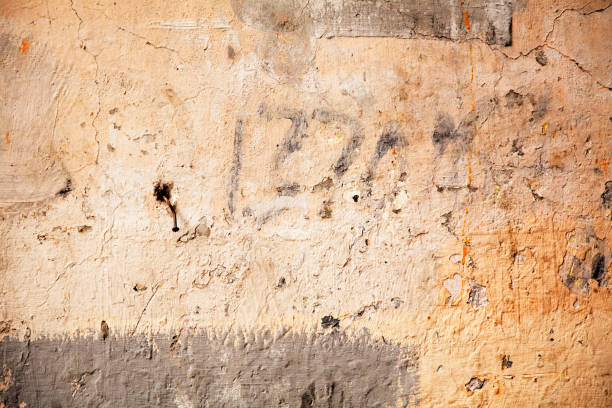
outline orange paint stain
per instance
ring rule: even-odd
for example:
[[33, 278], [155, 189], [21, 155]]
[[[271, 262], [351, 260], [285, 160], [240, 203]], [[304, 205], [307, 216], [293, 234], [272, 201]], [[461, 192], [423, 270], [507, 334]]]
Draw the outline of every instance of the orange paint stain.
[[480, 159], [479, 161], [478, 159], [478, 165], [481, 165], [482, 164]]
[[[473, 83], [474, 75], [473, 60], [472, 49], [472, 45], [470, 42], [469, 47], [469, 55], [471, 71], [471, 77], [470, 81], [471, 85]], [[473, 104], [472, 106], [472, 111], [473, 109]]]
[[[464, 243], [462, 247], [462, 256], [460, 270], [465, 272], [465, 265], [469, 240], [465, 235], [466, 234], [467, 216], [469, 212], [468, 204], [469, 206], [471, 201], [470, 191], [469, 190], [466, 198], [465, 217], [464, 215], [461, 234], [463, 237]], [[475, 99], [473, 86], [474, 78], [473, 48], [471, 43], [468, 44], [469, 52], [470, 76], [470, 84], [469, 84], [471, 96], [471, 110], [475, 111]], [[472, 180], [472, 165], [473, 151], [470, 149], [468, 153], [468, 160], [467, 167], [468, 165], [467, 186], [470, 187]], [[464, 13], [464, 18], [466, 29], [470, 30], [469, 17], [467, 12]], [[474, 122], [473, 129], [473, 137], [475, 137], [478, 129]], [[476, 154], [480, 155], [480, 150], [478, 150]]]
[[5, 134], [6, 143], [8, 143], [6, 144], [10, 143], [9, 134], [8, 130]]
[[465, 26], [467, 30], [470, 30], [469, 16], [468, 12], [464, 12], [464, 20]]
[[22, 39], [21, 45], [20, 47], [20, 51], [25, 54], [27, 51], [29, 47], [30, 43], [26, 39]]

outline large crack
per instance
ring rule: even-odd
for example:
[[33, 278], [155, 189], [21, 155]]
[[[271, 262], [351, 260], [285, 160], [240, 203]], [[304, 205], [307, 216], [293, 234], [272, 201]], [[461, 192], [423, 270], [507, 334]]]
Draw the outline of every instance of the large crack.
[[581, 71], [585, 73], [595, 82], [602, 88], [610, 90], [612, 90], [612, 87], [606, 85], [602, 83], [598, 80], [594, 78], [593, 77], [590, 71], [583, 67], [580, 62], [556, 48], [548, 44], [546, 46], [551, 49], [557, 52], [562, 56], [575, 64], [576, 67]]
[[140, 314], [135, 326], [132, 331], [131, 333], [132, 337], [135, 334], [141, 320], [148, 307], [152, 300], [155, 296], [162, 284], [158, 282], [153, 289], [153, 293], [152, 294], [149, 298], [142, 311]]
[[525, 52], [521, 51], [517, 56], [511, 56], [505, 52], [498, 46], [493, 46], [478, 38], [461, 41], [458, 42], [473, 42], [483, 44], [493, 52], [501, 55], [506, 60], [513, 60], [515, 61], [525, 57], [529, 57], [533, 52], [541, 50], [546, 47], [557, 52], [564, 58], [571, 62], [581, 71], [589, 76], [596, 84], [605, 89], [612, 90], [612, 87], [605, 85], [593, 77], [592, 73], [573, 57], [561, 51], [549, 43], [549, 41], [556, 29], [558, 21], [567, 13], [574, 12], [584, 16], [588, 16], [597, 13], [603, 13], [612, 6], [612, 4], [605, 7], [588, 12], [582, 12], [586, 5], [582, 9], [570, 8], [564, 9], [554, 17], [551, 28], [544, 37], [543, 42]]
[[178, 51], [170, 47], [158, 45], [154, 43], [145, 37], [132, 31], [131, 31], [124, 27], [116, 26], [117, 29], [133, 36], [141, 40], [145, 41], [145, 45], [149, 46], [155, 49], [168, 51], [176, 55], [183, 64], [187, 64], [183, 58]]
[[[597, 13], [601, 13], [605, 12], [608, 8], [612, 7], [612, 4], [602, 8], [598, 9], [592, 11], [587, 13], [583, 12], [584, 8], [589, 4], [580, 9], [570, 8], [562, 10], [553, 20], [552, 28], [547, 34], [543, 42], [539, 48], [545, 46], [557, 52], [562, 56], [572, 62], [583, 72], [590, 76], [592, 80], [596, 82], [600, 87], [610, 90], [612, 90], [612, 87], [603, 84], [598, 80], [593, 77], [592, 73], [588, 70], [579, 62], [574, 58], [567, 54], [561, 51], [557, 48], [553, 46], [549, 43], [550, 36], [554, 33], [558, 20], [562, 18], [566, 13], [570, 12], [574, 12], [579, 14], [583, 16], [588, 16]], [[530, 53], [533, 51], [532, 49]]]

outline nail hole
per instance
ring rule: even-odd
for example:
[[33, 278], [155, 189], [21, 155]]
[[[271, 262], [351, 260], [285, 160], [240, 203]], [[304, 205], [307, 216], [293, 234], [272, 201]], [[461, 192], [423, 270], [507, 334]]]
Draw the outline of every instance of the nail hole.
[[165, 203], [165, 199], [170, 199], [170, 192], [172, 188], [172, 184], [166, 183], [157, 182], [154, 187], [154, 194], [156, 198], [156, 200], [160, 202]]
[[154, 189], [154, 195], [157, 201], [167, 204], [169, 208], [172, 213], [174, 224], [172, 231], [174, 232], [178, 232], [179, 228], [177, 224], [177, 218], [175, 206], [170, 201], [170, 192], [173, 185], [170, 183], [162, 183], [160, 181], [155, 184]]

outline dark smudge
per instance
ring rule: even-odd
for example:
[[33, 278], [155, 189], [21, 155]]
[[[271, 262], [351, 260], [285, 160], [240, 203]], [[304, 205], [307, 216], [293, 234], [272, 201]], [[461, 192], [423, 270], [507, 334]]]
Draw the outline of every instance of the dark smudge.
[[612, 208], [612, 181], [607, 181], [605, 184], [605, 188], [603, 193], [601, 195], [602, 206], [606, 208]]
[[72, 181], [71, 179], [67, 179], [64, 188], [63, 188], [57, 192], [57, 195], [64, 197], [67, 196], [68, 193], [72, 191]]
[[558, 271], [559, 276], [566, 287], [572, 292], [578, 294], [586, 294], [590, 292], [589, 280], [595, 280], [598, 286], [603, 287], [608, 286], [610, 278], [608, 271], [608, 267], [612, 259], [612, 253], [608, 244], [607, 239], [600, 239], [594, 235], [590, 235], [585, 242], [579, 245], [592, 248], [586, 254], [583, 260], [569, 253], [566, 254], [562, 264]]
[[454, 121], [450, 115], [446, 113], [439, 113], [436, 118], [436, 121], [432, 138], [434, 145], [438, 146], [439, 152], [441, 154], [443, 154], [447, 146], [457, 135], [455, 131]]
[[307, 137], [308, 119], [306, 114], [302, 111], [287, 111], [278, 113], [278, 117], [289, 119], [291, 122], [291, 126], [283, 142], [283, 151], [278, 155], [277, 166], [279, 165], [291, 154], [302, 149], [303, 145], [303, 139]]
[[506, 105], [507, 108], [511, 108], [515, 106], [521, 106], [523, 103], [523, 96], [515, 91], [511, 90], [505, 95]]
[[373, 177], [378, 164], [385, 155], [393, 148], [402, 146], [406, 144], [400, 126], [397, 122], [393, 121], [387, 124], [382, 134], [378, 140], [376, 146], [369, 164], [367, 174], [363, 177], [364, 181], [369, 182]]
[[332, 214], [331, 203], [327, 200], [325, 200], [320, 210], [319, 209], [319, 214], [320, 218], [324, 219], [328, 219], [331, 218]]
[[258, 114], [261, 116], [265, 116], [269, 120], [276, 118], [280, 118], [289, 119], [291, 122], [291, 126], [286, 135], [283, 141], [281, 150], [276, 159], [276, 166], [278, 167], [293, 153], [302, 149], [303, 145], [303, 141], [307, 136], [308, 122], [308, 118], [305, 112], [301, 110], [282, 109], [273, 110], [268, 107], [265, 103], [261, 103], [258, 109]]
[[469, 391], [474, 392], [474, 391], [482, 389], [485, 384], [486, 384], [487, 380], [488, 379], [481, 379], [476, 377], [472, 377], [465, 385], [465, 388]]
[[308, 387], [307, 391], [302, 394], [301, 397], [301, 403], [300, 408], [306, 408], [314, 406], [315, 396], [315, 384], [311, 383]]
[[351, 136], [349, 142], [344, 148], [339, 158], [333, 167], [333, 170], [337, 177], [341, 177], [348, 169], [352, 163], [354, 158], [355, 152], [361, 145], [366, 137], [361, 123], [357, 120], [346, 115], [332, 111], [322, 110], [315, 110], [313, 113], [313, 118], [325, 124], [335, 122], [345, 125], [351, 130]]
[[375, 150], [375, 156], [377, 160], [382, 159], [389, 150], [394, 147], [398, 145], [402, 136], [397, 124], [390, 124], [385, 130], [377, 142]]
[[305, 112], [299, 111], [284, 116], [292, 122], [291, 128], [284, 143], [285, 148], [287, 152], [292, 153], [296, 151], [301, 150], [302, 146], [302, 141], [306, 136], [306, 130], [308, 127], [308, 123]]
[[496, 97], [486, 97], [475, 102], [473, 110], [469, 111], [455, 129], [453, 119], [449, 114], [442, 112], [437, 115], [432, 138], [434, 145], [438, 147], [439, 155], [443, 154], [449, 144], [454, 143], [456, 144], [458, 151], [467, 151], [474, 137], [474, 129], [480, 127], [495, 110], [499, 103]]
[[548, 60], [545, 54], [542, 50], [541, 50], [536, 53], [536, 58], [535, 56], [536, 61], [539, 65], [543, 66], [547, 65], [548, 61]]
[[331, 315], [326, 315], [328, 316], [324, 316], [321, 320], [321, 325], [324, 329], [329, 328], [339, 328], [339, 319], [335, 318]]
[[325, 177], [322, 181], [313, 186], [312, 190], [313, 192], [317, 192], [321, 191], [328, 190], [334, 186], [333, 180], [329, 177]]
[[532, 118], [530, 118], [530, 121], [535, 121], [536, 122], [543, 118], [546, 115], [550, 101], [550, 98], [547, 96], [541, 96], [536, 100], [533, 95], [529, 95], [532, 104], [534, 108], [531, 113], [532, 113]]
[[294, 196], [298, 194], [300, 190], [300, 185], [297, 183], [289, 183], [277, 187], [276, 189], [279, 196]]
[[235, 208], [234, 196], [239, 186], [239, 179], [241, 167], [241, 160], [243, 137], [243, 121], [239, 119], [236, 120], [235, 129], [233, 151], [233, 161], [230, 173], [230, 180], [228, 186], [227, 198], [229, 211], [233, 215]]
[[504, 369], [511, 368], [513, 364], [512, 360], [510, 360], [510, 356], [506, 355], [504, 355], [502, 359], [502, 369]]
[[495, 44], [496, 44], [496, 33], [494, 23], [493, 25], [490, 21], [486, 34], [486, 43], [490, 45]]
[[602, 286], [604, 278], [606, 272], [605, 257], [601, 254], [596, 254], [592, 260], [592, 268], [591, 279], [597, 281], [598, 285]]

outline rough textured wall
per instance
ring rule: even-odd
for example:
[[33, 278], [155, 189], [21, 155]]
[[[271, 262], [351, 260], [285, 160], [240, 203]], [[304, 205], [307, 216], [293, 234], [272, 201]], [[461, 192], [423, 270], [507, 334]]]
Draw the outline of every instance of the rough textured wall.
[[119, 406], [210, 407], [515, 406], [608, 407], [612, 400], [612, 304], [609, 284], [612, 261], [612, 12], [609, 1], [533, 0], [253, 1], [1, 0], [0, 5], [0, 293], [1, 407], [112, 407]]

